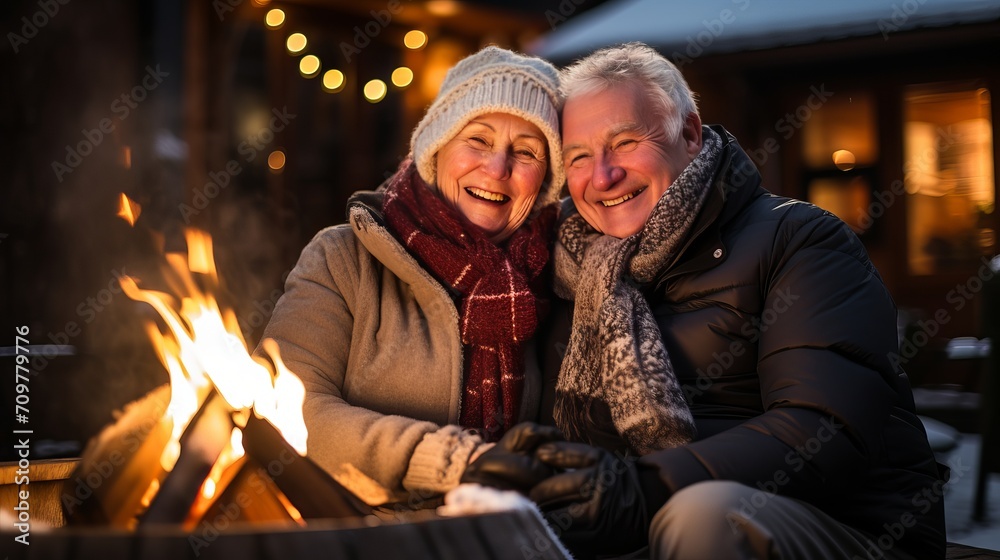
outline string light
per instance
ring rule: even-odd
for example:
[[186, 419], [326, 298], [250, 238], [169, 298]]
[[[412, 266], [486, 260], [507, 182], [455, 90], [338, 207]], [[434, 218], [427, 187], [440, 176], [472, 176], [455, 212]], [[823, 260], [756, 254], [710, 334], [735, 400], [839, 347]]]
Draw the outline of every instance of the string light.
[[315, 77], [319, 72], [321, 65], [319, 58], [314, 55], [307, 55], [300, 60], [299, 68], [301, 74], [303, 77], [310, 78]]
[[268, 27], [275, 29], [282, 27], [285, 21], [285, 14], [283, 10], [275, 8], [268, 11], [265, 17], [265, 22]]
[[392, 73], [391, 80], [394, 85], [400, 88], [404, 88], [408, 86], [412, 83], [414, 75], [412, 70], [410, 68], [403, 66], [395, 69]]
[[328, 92], [332, 93], [336, 93], [342, 90], [346, 83], [344, 74], [340, 70], [332, 69], [325, 72], [322, 80], [324, 89]]
[[380, 102], [385, 96], [387, 92], [387, 86], [382, 80], [374, 79], [366, 83], [363, 89], [364, 95], [369, 102], [376, 103]]
[[269, 154], [268, 159], [268, 165], [272, 170], [277, 171], [282, 170], [285, 165], [286, 161], [286, 157], [283, 151], [279, 150], [274, 150]]
[[419, 30], [411, 30], [405, 34], [403, 40], [404, 44], [407, 48], [416, 50], [423, 48], [427, 43], [427, 35], [423, 32]]
[[304, 50], [307, 44], [307, 39], [305, 35], [301, 33], [294, 33], [288, 37], [286, 41], [286, 47], [289, 52], [293, 54], [296, 54]]

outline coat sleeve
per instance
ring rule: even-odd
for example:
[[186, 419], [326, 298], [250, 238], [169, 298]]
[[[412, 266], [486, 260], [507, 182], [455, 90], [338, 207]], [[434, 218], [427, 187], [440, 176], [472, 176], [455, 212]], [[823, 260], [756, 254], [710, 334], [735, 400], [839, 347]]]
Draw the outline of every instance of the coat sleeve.
[[306, 391], [303, 412], [308, 432], [308, 456], [328, 472], [337, 473], [345, 463], [352, 465], [387, 489], [396, 501], [413, 501], [408, 491], [416, 491], [424, 497], [447, 490], [456, 485], [471, 455], [481, 443], [480, 438], [455, 426], [440, 426], [434, 423], [380, 412], [352, 405], [344, 399], [343, 390], [350, 357], [355, 314], [379, 312], [359, 303], [361, 269], [358, 244], [351, 228], [342, 226], [323, 230], [307, 245], [286, 281], [285, 292], [278, 302], [261, 339], [273, 338], [278, 344], [282, 360], [302, 380]]
[[733, 480], [774, 493], [812, 500], [846, 485], [883, 452], [881, 434], [896, 399], [896, 375], [888, 356], [897, 350], [894, 303], [857, 238], [838, 219], [825, 215], [803, 222], [788, 221], [780, 226], [772, 247], [780, 247], [761, 269], [764, 303], [758, 327], [758, 372], [763, 413], [737, 426], [681, 448], [666, 450], [643, 457], [642, 464], [659, 469], [659, 476], [671, 492], [702, 480]]

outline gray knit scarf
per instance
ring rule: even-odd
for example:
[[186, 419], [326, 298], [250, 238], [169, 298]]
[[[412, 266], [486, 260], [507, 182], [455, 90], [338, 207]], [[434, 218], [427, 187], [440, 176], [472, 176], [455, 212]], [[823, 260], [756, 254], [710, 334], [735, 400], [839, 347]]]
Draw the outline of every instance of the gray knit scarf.
[[572, 332], [557, 381], [554, 417], [557, 425], [568, 439], [608, 447], [606, 438], [599, 435], [611, 433], [616, 441], [624, 440], [629, 452], [641, 455], [687, 443], [695, 437], [695, 425], [652, 312], [638, 285], [651, 283], [682, 246], [710, 188], [721, 151], [721, 137], [704, 126], [702, 150], [660, 198], [642, 231], [623, 239], [599, 234], [576, 212], [561, 224], [555, 251], [555, 292], [566, 299], [575, 299]]

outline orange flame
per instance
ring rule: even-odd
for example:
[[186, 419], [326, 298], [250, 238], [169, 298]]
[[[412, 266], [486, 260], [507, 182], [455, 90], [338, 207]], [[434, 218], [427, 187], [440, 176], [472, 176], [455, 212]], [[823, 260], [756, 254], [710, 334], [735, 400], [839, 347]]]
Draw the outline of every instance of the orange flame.
[[129, 223], [129, 225], [134, 226], [140, 215], [142, 210], [140, 205], [131, 199], [123, 193], [120, 193], [119, 202], [119, 209], [117, 215]]
[[[146, 302], [156, 310], [168, 329], [163, 334], [155, 325], [148, 326], [149, 335], [171, 380], [171, 399], [167, 412], [173, 423], [172, 439], [161, 457], [161, 464], [168, 472], [175, 465], [179, 452], [179, 438], [213, 386], [237, 416], [244, 415], [251, 410], [270, 421], [300, 454], [305, 455], [307, 432], [302, 415], [304, 387], [298, 377], [284, 366], [274, 341], [264, 341], [264, 349], [275, 365], [273, 372], [269, 364], [251, 357], [232, 309], [222, 309], [210, 290], [218, 287], [218, 277], [214, 261], [211, 238], [204, 232], [189, 230], [187, 234], [188, 258], [175, 254], [167, 255], [166, 280], [172, 291], [178, 294], [179, 300], [167, 293], [140, 288], [135, 280], [126, 276], [121, 281], [122, 289], [133, 300]], [[242, 456], [241, 433], [237, 427], [230, 443], [212, 471], [217, 476], [203, 488], [203, 495], [212, 495], [220, 472]]]

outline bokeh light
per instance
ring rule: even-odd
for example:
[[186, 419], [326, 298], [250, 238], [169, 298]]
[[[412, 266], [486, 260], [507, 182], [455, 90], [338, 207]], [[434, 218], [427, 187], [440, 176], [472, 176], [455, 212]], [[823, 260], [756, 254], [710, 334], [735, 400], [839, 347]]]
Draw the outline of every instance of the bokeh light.
[[285, 14], [283, 10], [275, 8], [268, 11], [265, 17], [265, 22], [268, 27], [275, 29], [279, 28], [285, 23]]
[[387, 86], [382, 80], [374, 79], [366, 83], [363, 90], [365, 98], [372, 103], [376, 103], [382, 100], [385, 96], [387, 92]]
[[282, 170], [285, 165], [286, 161], [286, 157], [283, 151], [279, 150], [274, 150], [269, 154], [267, 162], [269, 167], [274, 171], [278, 171]]
[[307, 55], [300, 60], [299, 68], [301, 74], [303, 77], [310, 78], [315, 77], [318, 73], [321, 67], [320, 59], [314, 55]]
[[287, 38], [286, 45], [288, 51], [293, 54], [296, 54], [302, 51], [307, 46], [307, 39], [305, 35], [301, 33], [294, 33]]
[[405, 34], [403, 42], [406, 47], [414, 50], [423, 48], [427, 43], [427, 35], [423, 32], [419, 30], [411, 30]]
[[344, 74], [340, 70], [332, 69], [325, 72], [323, 76], [323, 87], [327, 92], [336, 93], [342, 90], [346, 84], [346, 80]]
[[400, 88], [404, 88], [408, 86], [412, 83], [414, 75], [412, 70], [409, 68], [404, 66], [395, 69], [391, 76], [391, 80], [394, 85]]

